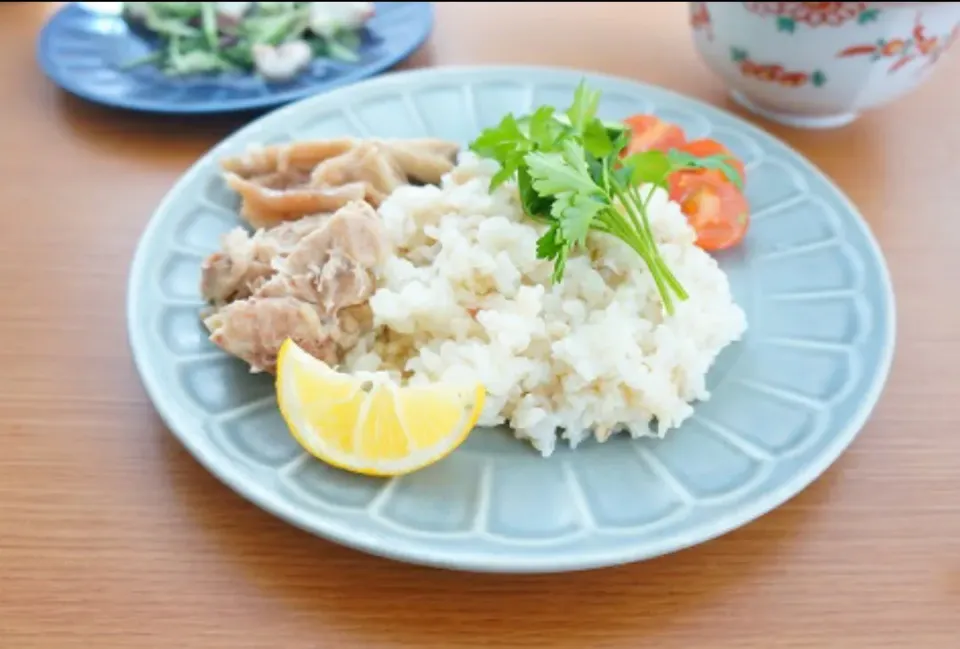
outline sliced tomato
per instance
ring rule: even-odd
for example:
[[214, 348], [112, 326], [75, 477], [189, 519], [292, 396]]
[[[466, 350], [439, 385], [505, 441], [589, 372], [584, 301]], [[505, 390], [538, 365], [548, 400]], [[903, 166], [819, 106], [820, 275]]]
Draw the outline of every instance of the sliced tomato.
[[[745, 167], [742, 161], [735, 157], [728, 148], [721, 143], [715, 140], [707, 138], [700, 138], [702, 139], [691, 140], [678, 147], [679, 150], [696, 157], [703, 158], [718, 155], [729, 156], [728, 163], [738, 172], [743, 183], [745, 186], [746, 180], [746, 174]], [[732, 182], [734, 179], [727, 178]]]
[[[678, 203], [697, 234], [697, 245], [706, 250], [720, 250], [734, 246], [742, 240], [749, 226], [749, 205], [744, 195], [722, 171], [712, 169], [674, 172], [668, 179], [670, 198]], [[715, 140], [704, 138], [688, 141], [681, 127], [666, 122], [653, 115], [636, 115], [625, 120], [631, 131], [631, 139], [622, 155], [628, 155], [649, 150], [669, 151], [677, 149], [698, 158], [719, 155], [730, 156], [729, 164], [739, 173], [745, 184], [746, 180], [745, 167], [725, 146]]]
[[681, 147], [686, 141], [686, 136], [683, 130], [678, 126], [664, 121], [653, 115], [645, 115], [641, 114], [627, 118], [624, 122], [631, 130], [631, 138], [624, 152], [625, 155], [651, 150], [656, 150], [666, 152], [672, 149]]
[[719, 250], [729, 248], [739, 243], [745, 235], [749, 225], [749, 205], [743, 194], [720, 172], [712, 170], [679, 172], [672, 175], [669, 181], [669, 191], [671, 199], [677, 202], [697, 234], [696, 244], [706, 250]]

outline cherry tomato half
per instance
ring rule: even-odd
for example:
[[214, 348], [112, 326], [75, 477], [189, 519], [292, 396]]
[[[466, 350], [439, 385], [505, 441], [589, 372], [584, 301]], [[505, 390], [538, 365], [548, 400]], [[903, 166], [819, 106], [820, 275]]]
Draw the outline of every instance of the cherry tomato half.
[[628, 118], [624, 121], [631, 130], [631, 138], [624, 152], [625, 155], [651, 150], [667, 151], [682, 146], [686, 141], [686, 136], [683, 130], [678, 126], [668, 123], [653, 115], [636, 115]]
[[[710, 169], [674, 172], [668, 180], [670, 197], [678, 203], [697, 234], [697, 245], [706, 250], [720, 250], [734, 246], [742, 240], [749, 226], [749, 206], [744, 195], [722, 171]], [[715, 140], [704, 138], [688, 141], [681, 127], [665, 122], [654, 115], [636, 115], [625, 120], [631, 131], [631, 140], [622, 155], [652, 150], [667, 151], [677, 149], [698, 158], [721, 154], [730, 156], [729, 164], [738, 171], [745, 184], [746, 180], [745, 167], [725, 146]]]
[[721, 172], [713, 170], [676, 172], [669, 180], [669, 191], [671, 199], [678, 203], [697, 234], [696, 244], [704, 249], [713, 251], [729, 248], [739, 243], [744, 237], [749, 225], [749, 206], [745, 197]]
[[[701, 158], [718, 155], [730, 156], [727, 163], [739, 173], [742, 182], [745, 186], [746, 180], [746, 173], [744, 163], [734, 156], [726, 146], [716, 140], [705, 138], [691, 140], [678, 147], [679, 150], [696, 157]], [[733, 179], [728, 178], [732, 183]]]

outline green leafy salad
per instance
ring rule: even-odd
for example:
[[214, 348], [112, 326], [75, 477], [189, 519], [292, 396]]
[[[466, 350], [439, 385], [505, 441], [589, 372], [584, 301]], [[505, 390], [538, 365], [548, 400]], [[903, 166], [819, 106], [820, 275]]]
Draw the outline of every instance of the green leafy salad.
[[584, 245], [591, 230], [608, 234], [621, 239], [643, 259], [655, 282], [666, 313], [674, 313], [674, 299], [684, 300], [689, 296], [661, 257], [646, 210], [653, 192], [640, 189], [645, 185], [666, 187], [671, 174], [683, 170], [718, 169], [735, 177], [737, 173], [724, 155], [694, 157], [677, 150], [665, 152], [652, 150], [622, 156], [631, 136], [628, 125], [600, 120], [596, 117], [601, 94], [581, 83], [576, 92], [571, 106], [562, 114], [550, 106], [541, 106], [532, 114], [520, 117], [507, 114], [497, 126], [486, 129], [469, 146], [478, 155], [496, 160], [502, 167], [491, 181], [492, 189], [512, 178], [516, 179], [522, 207], [528, 216], [549, 226], [538, 242], [537, 256], [554, 262], [553, 282], [561, 282], [570, 251]]
[[287, 81], [307, 68], [314, 59], [322, 58], [350, 62], [357, 60], [361, 31], [374, 13], [373, 3], [367, 2], [126, 2], [122, 12], [127, 21], [159, 41], [157, 49], [146, 57], [127, 63], [126, 68], [147, 64], [156, 65], [166, 73], [175, 76], [232, 71], [255, 72], [269, 81]]

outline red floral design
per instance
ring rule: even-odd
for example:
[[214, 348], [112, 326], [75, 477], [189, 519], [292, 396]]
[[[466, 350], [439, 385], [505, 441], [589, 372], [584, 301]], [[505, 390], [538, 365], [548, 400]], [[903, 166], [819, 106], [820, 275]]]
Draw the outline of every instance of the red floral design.
[[879, 10], [870, 9], [867, 2], [745, 2], [744, 5], [747, 10], [762, 16], [776, 16], [778, 28], [784, 31], [793, 31], [797, 24], [804, 24], [810, 27], [831, 26], [839, 26], [853, 20], [860, 22], [869, 22], [877, 17]]
[[708, 40], [713, 40], [713, 34], [711, 17], [706, 2], [690, 2], [690, 23], [692, 28], [697, 31], [703, 31]]
[[960, 36], [960, 23], [957, 23], [952, 29], [948, 35], [940, 42], [939, 46], [928, 55], [927, 61], [927, 65], [934, 65], [940, 58]]
[[827, 81], [826, 75], [820, 69], [810, 72], [786, 69], [781, 64], [763, 63], [752, 60], [746, 51], [738, 48], [731, 48], [731, 58], [738, 66], [742, 75], [765, 82], [776, 83], [788, 87], [799, 87], [809, 84], [815, 87], [823, 86]]
[[924, 68], [934, 64], [952, 44], [960, 33], [960, 24], [954, 26], [948, 34], [941, 36], [929, 36], [922, 22], [922, 14], [917, 12], [915, 24], [910, 36], [890, 39], [882, 39], [876, 42], [851, 46], [838, 53], [838, 57], [845, 58], [859, 56], [869, 56], [871, 61], [892, 60], [888, 73], [894, 73], [916, 60], [925, 60]]

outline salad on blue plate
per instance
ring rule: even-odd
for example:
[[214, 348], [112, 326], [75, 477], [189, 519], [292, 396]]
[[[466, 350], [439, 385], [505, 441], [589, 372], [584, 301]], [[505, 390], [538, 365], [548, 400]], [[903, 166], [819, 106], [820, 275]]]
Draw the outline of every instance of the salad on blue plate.
[[288, 81], [307, 69], [315, 59], [325, 59], [351, 62], [357, 60], [363, 31], [375, 12], [374, 3], [368, 2], [125, 2], [122, 14], [132, 27], [158, 44], [148, 56], [126, 63], [126, 69], [152, 63], [172, 77], [221, 72], [252, 72], [272, 82]]

